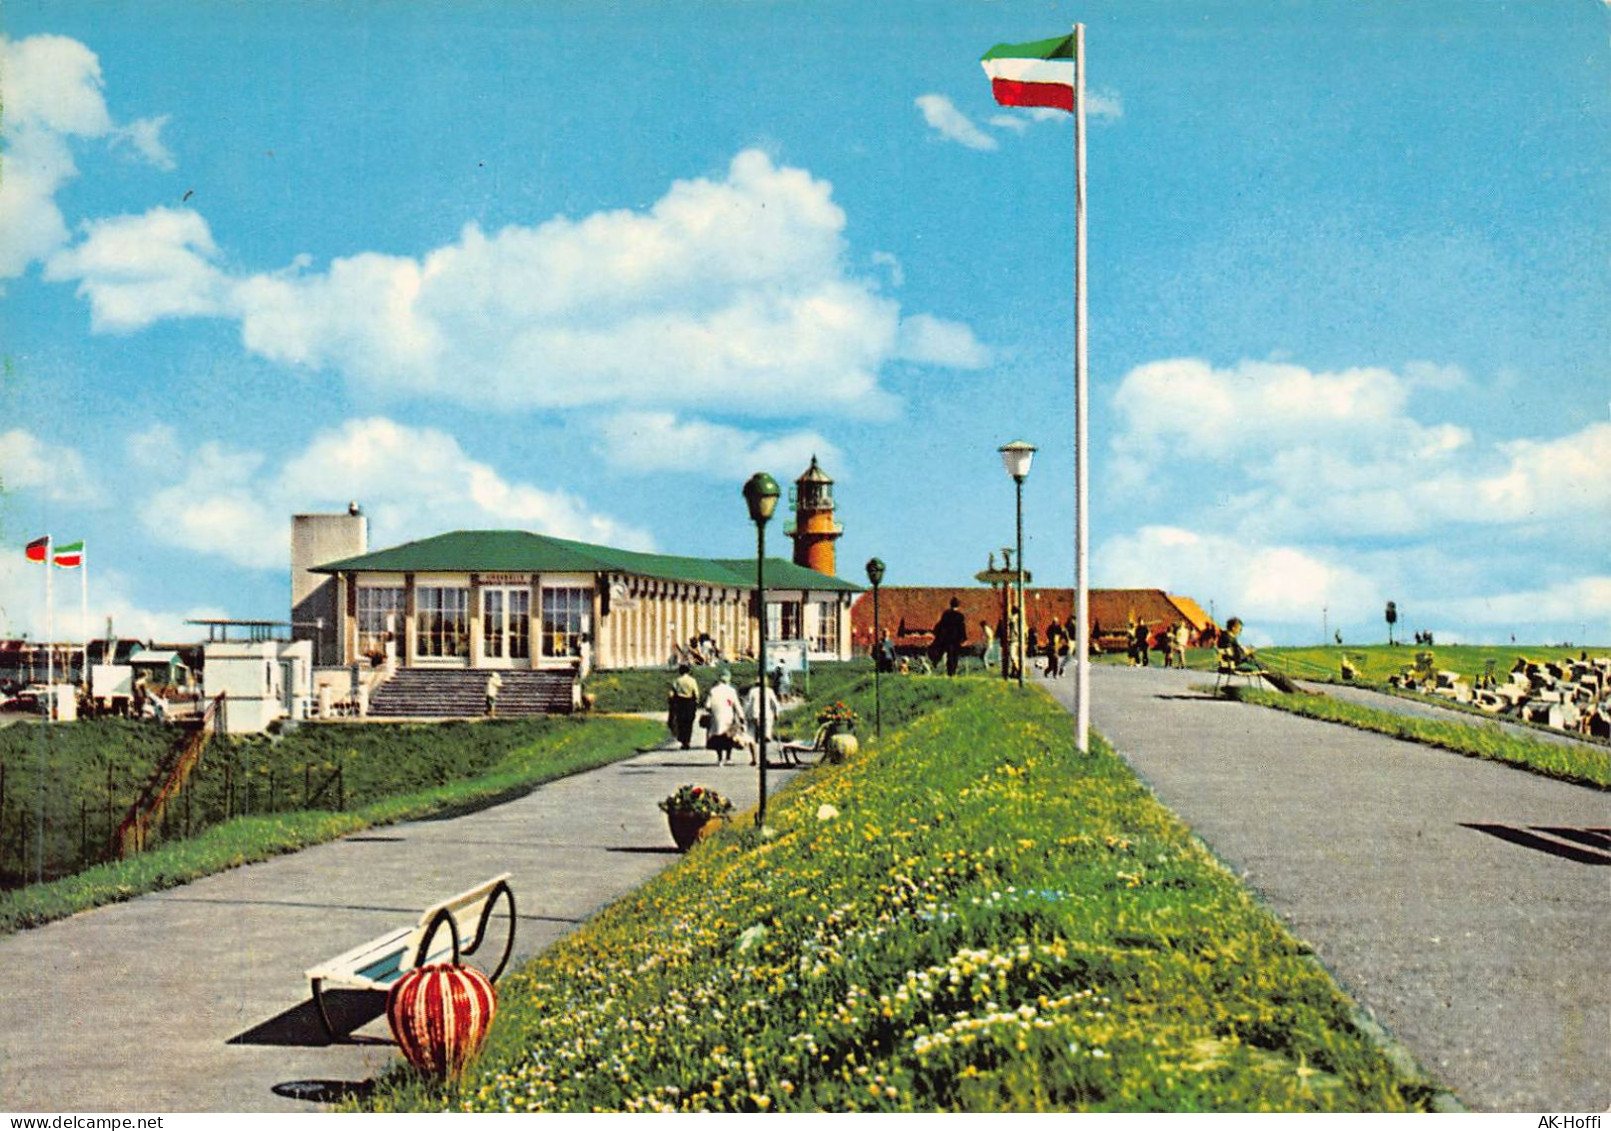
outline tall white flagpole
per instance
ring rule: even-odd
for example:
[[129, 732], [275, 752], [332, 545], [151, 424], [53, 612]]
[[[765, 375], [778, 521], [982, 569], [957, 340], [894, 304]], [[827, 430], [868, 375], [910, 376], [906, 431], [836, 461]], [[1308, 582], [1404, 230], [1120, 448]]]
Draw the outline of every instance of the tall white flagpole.
[[1073, 50], [1075, 70], [1074, 101], [1075, 193], [1075, 452], [1076, 668], [1075, 711], [1077, 748], [1083, 753], [1089, 750], [1089, 699], [1090, 636], [1088, 554], [1087, 303], [1086, 260], [1086, 171], [1084, 25], [1073, 24]]
[[80, 681], [86, 697], [90, 687], [90, 675], [88, 659], [89, 629], [87, 585], [88, 559], [87, 546], [81, 543], [80, 556], [81, 588], [81, 631], [83, 639], [83, 654], [81, 664]]
[[54, 640], [52, 581], [54, 544], [47, 534], [44, 564], [45, 568], [46, 630], [47, 670], [47, 699], [46, 722], [54, 721], [55, 713]]

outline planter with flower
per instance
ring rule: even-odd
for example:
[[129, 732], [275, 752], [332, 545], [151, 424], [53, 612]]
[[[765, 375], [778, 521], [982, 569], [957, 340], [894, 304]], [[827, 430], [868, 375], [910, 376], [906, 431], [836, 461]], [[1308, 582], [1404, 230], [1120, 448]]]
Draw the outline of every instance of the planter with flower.
[[696, 785], [685, 785], [659, 803], [659, 808], [666, 813], [671, 834], [679, 849], [685, 851], [698, 841], [718, 828], [732, 809], [732, 803], [713, 789]]
[[826, 761], [841, 762], [859, 751], [859, 744], [855, 731], [859, 718], [856, 712], [842, 701], [837, 701], [818, 712], [817, 717], [822, 746], [826, 753]]

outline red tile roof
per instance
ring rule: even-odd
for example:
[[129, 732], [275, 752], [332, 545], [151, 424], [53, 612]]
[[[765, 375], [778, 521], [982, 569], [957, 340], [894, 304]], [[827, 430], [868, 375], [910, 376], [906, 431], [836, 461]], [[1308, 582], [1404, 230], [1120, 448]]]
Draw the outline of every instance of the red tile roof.
[[[1001, 591], [985, 587], [882, 587], [879, 591], [879, 615], [881, 623], [890, 630], [897, 647], [925, 647], [932, 637], [933, 626], [955, 597], [967, 622], [970, 645], [982, 642], [984, 624], [997, 625], [1003, 615]], [[1169, 626], [1185, 620], [1197, 635], [1214, 626], [1192, 598], [1170, 595], [1159, 589], [1094, 589], [1089, 593], [1093, 635], [1123, 629], [1137, 620], [1145, 623], [1157, 634]], [[1031, 626], [1043, 636], [1051, 622], [1066, 623], [1073, 615], [1075, 592], [1070, 588], [1040, 588], [1026, 585], [1025, 600]], [[852, 605], [852, 639], [856, 648], [867, 649], [873, 641], [873, 593], [863, 591]]]

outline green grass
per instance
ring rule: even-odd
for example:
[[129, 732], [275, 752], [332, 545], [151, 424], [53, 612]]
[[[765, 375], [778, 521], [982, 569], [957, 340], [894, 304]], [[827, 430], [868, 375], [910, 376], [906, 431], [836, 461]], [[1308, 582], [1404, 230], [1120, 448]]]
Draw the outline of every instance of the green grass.
[[[1537, 662], [1575, 660], [1586, 650], [1590, 656], [1606, 654], [1606, 649], [1552, 646], [1530, 646], [1437, 645], [1431, 648], [1409, 644], [1390, 646], [1384, 644], [1359, 647], [1343, 646], [1288, 647], [1260, 649], [1257, 654], [1268, 667], [1297, 678], [1340, 681], [1341, 662], [1345, 656], [1358, 672], [1355, 682], [1384, 685], [1389, 677], [1414, 664], [1418, 652], [1432, 651], [1437, 669], [1457, 672], [1472, 683], [1485, 672], [1488, 661], [1493, 661], [1495, 674], [1502, 682], [1518, 657]], [[1212, 651], [1204, 650], [1204, 664], [1213, 667]]]
[[[845, 765], [819, 767], [772, 800], [767, 836], [742, 819], [504, 980], [489, 1046], [458, 1086], [431, 1086], [400, 1069], [367, 1102], [380, 1110], [1062, 1110], [1168, 1111], [1425, 1110], [1435, 1088], [1382, 1049], [1356, 1024], [1357, 1010], [1308, 952], [1221, 867], [1098, 738], [1090, 756], [1075, 752], [1067, 715], [1043, 693], [984, 680], [909, 679], [885, 687], [885, 737]], [[867, 717], [866, 683], [846, 688], [848, 701]]]
[[[541, 783], [623, 758], [660, 737], [657, 724], [633, 719], [570, 719], [525, 723], [309, 728], [341, 733], [359, 788], [372, 794], [344, 812], [303, 810], [233, 817], [185, 839], [172, 840], [126, 860], [89, 867], [72, 875], [0, 894], [0, 934], [35, 926], [87, 909], [185, 883], [196, 878], [336, 838], [369, 826], [475, 809], [519, 796]], [[333, 732], [316, 741], [246, 744], [255, 755], [289, 759], [304, 758], [336, 737]], [[398, 762], [390, 771], [367, 764]], [[427, 747], [439, 747], [435, 761], [426, 755]], [[383, 783], [396, 785], [396, 792], [385, 796]], [[463, 772], [456, 780], [446, 777], [449, 769]]]
[[1502, 762], [1546, 776], [1603, 789], [1611, 788], [1611, 751], [1575, 744], [1548, 742], [1509, 732], [1492, 723], [1433, 720], [1402, 715], [1311, 694], [1282, 694], [1256, 689], [1237, 688], [1232, 693], [1242, 701], [1442, 748], [1467, 756]]

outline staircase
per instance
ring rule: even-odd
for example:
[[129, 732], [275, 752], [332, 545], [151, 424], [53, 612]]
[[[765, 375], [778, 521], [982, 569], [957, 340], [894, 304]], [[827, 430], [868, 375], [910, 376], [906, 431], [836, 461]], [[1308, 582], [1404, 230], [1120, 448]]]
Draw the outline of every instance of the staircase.
[[[488, 672], [484, 670], [441, 670], [403, 668], [374, 691], [369, 700], [369, 717], [463, 718], [485, 716], [485, 691]], [[574, 708], [573, 691], [574, 673], [569, 670], [501, 671], [502, 685], [497, 701], [498, 717], [523, 717], [570, 713]]]

